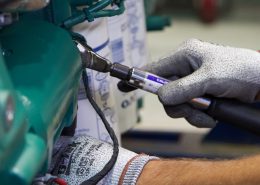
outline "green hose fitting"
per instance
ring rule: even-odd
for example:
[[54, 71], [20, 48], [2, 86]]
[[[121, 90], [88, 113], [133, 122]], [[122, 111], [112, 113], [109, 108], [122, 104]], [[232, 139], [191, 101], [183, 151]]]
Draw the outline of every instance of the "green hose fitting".
[[[125, 9], [124, 4], [124, 0], [103, 0], [96, 2], [97, 3], [91, 5], [86, 8], [84, 8], [81, 10], [76, 11], [73, 16], [70, 17], [64, 21], [63, 22], [61, 26], [68, 29], [76, 25], [85, 21], [86, 20], [90, 22], [94, 21], [95, 18], [104, 17], [109, 17], [122, 14], [123, 13]], [[112, 5], [112, 4], [116, 4], [118, 7], [118, 9], [108, 9], [104, 10], [107, 6]], [[84, 0], [80, 1], [83, 2]], [[70, 0], [72, 1], [74, 0]]]
[[122, 14], [125, 10], [124, 1], [122, 1], [117, 5], [118, 7], [118, 9], [110, 10], [104, 10], [96, 12], [93, 13], [93, 17], [95, 18], [102, 17], [111, 17], [113, 16]]

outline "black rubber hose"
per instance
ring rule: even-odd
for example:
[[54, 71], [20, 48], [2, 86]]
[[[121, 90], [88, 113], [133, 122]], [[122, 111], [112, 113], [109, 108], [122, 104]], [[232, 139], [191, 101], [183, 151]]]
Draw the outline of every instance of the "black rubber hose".
[[88, 79], [87, 74], [85, 68], [82, 73], [82, 77], [85, 89], [86, 95], [89, 101], [97, 113], [100, 117], [103, 122], [105, 127], [109, 134], [113, 142], [113, 153], [110, 159], [107, 163], [102, 170], [95, 175], [89, 179], [81, 183], [81, 185], [94, 185], [96, 184], [108, 174], [113, 167], [116, 162], [119, 151], [119, 146], [118, 141], [113, 129], [110, 126], [104, 114], [100, 108], [98, 106], [93, 98], [91, 94], [90, 88], [88, 86]]
[[[110, 159], [107, 163], [102, 170], [89, 179], [85, 181], [82, 182], [81, 185], [94, 185], [96, 184], [107, 175], [114, 166], [117, 160], [118, 155], [119, 151], [119, 146], [118, 141], [116, 135], [114, 131], [111, 127], [104, 114], [95, 101], [92, 96], [91, 91], [88, 85], [88, 77], [85, 69], [83, 69], [82, 73], [82, 77], [86, 95], [90, 103], [101, 119], [103, 123], [113, 142], [113, 153]], [[85, 47], [89, 47], [86, 42], [85, 38], [81, 35], [76, 33], [71, 33], [73, 39], [80, 43], [81, 44]]]

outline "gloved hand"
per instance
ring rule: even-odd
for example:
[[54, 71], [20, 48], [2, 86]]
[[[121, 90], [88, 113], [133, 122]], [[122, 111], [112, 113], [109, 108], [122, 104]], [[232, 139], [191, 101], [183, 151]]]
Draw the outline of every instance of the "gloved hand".
[[190, 123], [198, 127], [215, 127], [215, 120], [204, 113], [191, 107], [187, 102], [193, 98], [200, 97], [206, 94], [218, 97], [234, 98], [246, 102], [251, 102], [255, 101], [256, 96], [260, 89], [260, 54], [255, 51], [247, 49], [235, 48], [218, 45], [200, 41], [201, 40], [192, 39], [183, 43], [173, 54], [161, 59], [157, 62], [146, 66], [143, 69], [163, 77], [176, 80], [165, 85], [159, 89], [158, 94], [160, 100], [164, 106], [167, 114], [171, 117], [176, 118], [184, 117]]
[[[78, 185], [82, 183], [90, 178], [102, 170], [111, 157], [113, 151], [113, 147], [110, 143], [103, 142], [88, 136], [70, 137], [66, 137], [62, 136], [56, 143], [54, 147], [51, 165], [48, 171], [52, 175], [57, 176], [63, 179], [70, 185]], [[159, 158], [141, 154], [139, 155], [135, 153], [119, 147], [119, 152], [116, 163], [113, 168], [98, 184], [121, 185], [133, 185], [136, 183], [137, 179], [141, 173], [144, 166], [150, 160], [158, 159]]]

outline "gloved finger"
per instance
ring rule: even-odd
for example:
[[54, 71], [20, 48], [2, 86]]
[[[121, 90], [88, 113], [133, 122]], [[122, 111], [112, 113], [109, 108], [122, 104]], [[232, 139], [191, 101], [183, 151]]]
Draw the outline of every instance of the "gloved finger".
[[[160, 76], [165, 77], [176, 75], [182, 77], [186, 76], [190, 74], [196, 70], [202, 65], [202, 61], [201, 56], [202, 56], [206, 53], [208, 53], [208, 47], [212, 45], [211, 44], [202, 42], [202, 41], [195, 39], [190, 39], [182, 44], [177, 51], [172, 54], [160, 59], [156, 62], [149, 64], [141, 68], [143, 69]], [[206, 45], [207, 47], [204, 46]]]
[[190, 75], [187, 76], [179, 79], [175, 81], [170, 82], [167, 84], [162, 86], [158, 91], [158, 95], [161, 102], [165, 105], [176, 105], [185, 103], [189, 101], [194, 98], [202, 96], [206, 93], [206, 88], [204, 87], [208, 87], [207, 83], [208, 84], [210, 80], [208, 77], [207, 72], [202, 68], [201, 68]]
[[137, 88], [134, 87], [129, 85], [124, 81], [119, 81], [117, 85], [118, 89], [123, 92], [128, 93], [126, 92], [130, 92], [137, 89]]
[[202, 128], [212, 128], [216, 126], [216, 120], [215, 120], [211, 117], [209, 116], [205, 113], [199, 110], [193, 109], [192, 110], [189, 116], [184, 118], [189, 122], [189, 123], [197, 127]]
[[186, 76], [190, 74], [196, 70], [201, 66], [201, 62], [199, 59], [192, 56], [187, 53], [190, 51], [186, 50], [188, 51], [181, 51], [174, 53], [174, 54], [164, 58], [160, 59], [156, 62], [154, 62], [142, 67], [141, 69], [165, 78], [172, 76], [179, 76], [181, 77]]
[[189, 105], [187, 104], [180, 104], [182, 105], [172, 106], [164, 106], [164, 108], [168, 116], [174, 118], [180, 118], [185, 117], [186, 120], [191, 124], [197, 127], [202, 128], [211, 128], [215, 127], [216, 123], [216, 121], [211, 117], [204, 113], [200, 111], [195, 109]]
[[166, 105], [164, 107], [165, 111], [169, 117], [175, 118], [179, 118], [186, 117], [190, 115], [191, 107], [187, 104], [181, 104], [176, 106]]

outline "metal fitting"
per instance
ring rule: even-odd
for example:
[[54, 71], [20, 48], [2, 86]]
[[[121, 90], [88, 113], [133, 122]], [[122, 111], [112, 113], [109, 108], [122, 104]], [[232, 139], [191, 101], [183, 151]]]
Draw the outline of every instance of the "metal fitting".
[[48, 5], [48, 4], [50, 0], [18, 0], [20, 1], [14, 0], [10, 0], [12, 1], [6, 1], [0, 2], [0, 10], [6, 12], [26, 11], [37, 10], [43, 8]]
[[7, 132], [11, 127], [14, 119], [14, 111], [15, 107], [13, 98], [12, 97], [9, 92], [3, 91], [1, 92], [0, 93], [0, 115], [2, 120], [4, 124], [4, 128], [6, 129]]
[[109, 72], [110, 70], [111, 65], [112, 65], [110, 61], [107, 59], [103, 57], [92, 51], [92, 50], [89, 46], [85, 45], [83, 45], [80, 43], [78, 43], [77, 46], [81, 54], [82, 64], [83, 64], [83, 68], [87, 68], [95, 70], [101, 72]]

